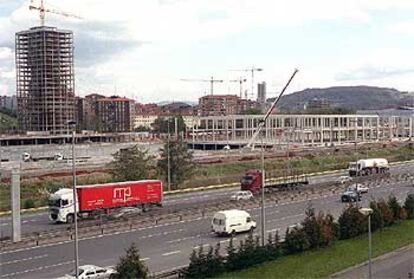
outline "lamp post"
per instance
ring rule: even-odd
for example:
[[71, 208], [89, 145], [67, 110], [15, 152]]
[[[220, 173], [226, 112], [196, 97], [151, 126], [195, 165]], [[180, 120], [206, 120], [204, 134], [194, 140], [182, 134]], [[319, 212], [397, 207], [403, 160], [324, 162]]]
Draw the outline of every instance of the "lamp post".
[[372, 254], [372, 246], [371, 227], [371, 215], [373, 211], [371, 208], [361, 208], [360, 207], [359, 212], [365, 216], [368, 216], [368, 240], [369, 244], [368, 251], [368, 261], [369, 275], [369, 279], [373, 278], [372, 277], [372, 262], [371, 258]]
[[262, 180], [261, 199], [261, 243], [264, 248], [265, 242], [265, 194], [265, 170], [264, 151], [264, 147], [263, 134], [261, 137], [261, 160], [262, 176]]
[[76, 278], [78, 278], [79, 263], [78, 242], [78, 238], [77, 217], [77, 203], [76, 182], [76, 173], [75, 152], [75, 148], [76, 126], [76, 122], [72, 120], [67, 122], [68, 126], [72, 128], [72, 167], [73, 185], [72, 189], [73, 193], [74, 218], [74, 230], [75, 228], [74, 246], [75, 270]]
[[168, 116], [167, 126], [167, 130], [168, 134], [167, 139], [167, 179], [168, 191], [171, 191], [171, 180], [170, 163], [170, 119]]

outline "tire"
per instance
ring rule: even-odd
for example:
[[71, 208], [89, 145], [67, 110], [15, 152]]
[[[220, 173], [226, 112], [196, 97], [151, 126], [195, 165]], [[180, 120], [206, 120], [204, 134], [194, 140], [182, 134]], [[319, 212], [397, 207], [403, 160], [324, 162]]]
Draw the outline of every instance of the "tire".
[[229, 234], [233, 237], [237, 236], [236, 235], [236, 231], [235, 230], [231, 230], [233, 231]]
[[66, 223], [70, 224], [73, 223], [74, 223], [74, 214], [68, 214], [66, 217]]
[[250, 230], [248, 231], [252, 233], [253, 233], [255, 228], [254, 226], [251, 226]]

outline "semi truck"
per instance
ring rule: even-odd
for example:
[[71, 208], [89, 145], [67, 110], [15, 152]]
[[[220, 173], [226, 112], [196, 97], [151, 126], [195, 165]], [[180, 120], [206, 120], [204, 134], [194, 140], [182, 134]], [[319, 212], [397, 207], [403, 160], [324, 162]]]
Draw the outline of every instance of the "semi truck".
[[361, 176], [374, 174], [381, 173], [388, 173], [389, 169], [389, 165], [387, 159], [381, 158], [377, 158], [373, 159], [363, 159], [359, 160], [356, 162], [350, 162], [348, 168], [350, 177], [351, 176]]
[[[140, 181], [136, 181], [113, 183], [78, 186], [76, 189], [77, 199], [76, 209], [78, 218], [84, 218], [93, 215], [102, 214], [102, 212], [109, 214], [111, 210], [127, 207], [141, 207], [142, 211], [146, 211], [153, 206], [162, 206], [163, 196], [163, 189], [162, 182], [158, 180], [144, 180]], [[72, 188], [62, 188], [50, 195], [49, 202], [49, 206], [50, 220], [57, 223], [69, 223], [73, 222], [75, 217], [74, 213], [73, 192]]]
[[[294, 175], [275, 178], [270, 178], [266, 179], [265, 187], [265, 191], [268, 192], [275, 190], [286, 188], [301, 186], [309, 184], [309, 182], [306, 175], [300, 174], [302, 175]], [[260, 193], [262, 186], [262, 170], [247, 170], [241, 181], [241, 191], [250, 191], [254, 196]]]

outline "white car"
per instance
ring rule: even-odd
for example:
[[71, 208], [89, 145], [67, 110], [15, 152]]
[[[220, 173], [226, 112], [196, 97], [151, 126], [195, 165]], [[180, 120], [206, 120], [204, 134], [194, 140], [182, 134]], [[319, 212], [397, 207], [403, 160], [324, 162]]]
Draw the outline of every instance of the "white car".
[[237, 191], [237, 192], [233, 194], [230, 198], [230, 200], [235, 201], [246, 200], [250, 200], [254, 198], [253, 194], [249, 191]]
[[[110, 268], [105, 268], [93, 265], [82, 265], [84, 266], [79, 266], [78, 273], [78, 279], [94, 279], [109, 278], [111, 274], [115, 273], [116, 272], [114, 269]], [[63, 279], [76, 278], [76, 274], [74, 270], [70, 275], [68, 274], [63, 277], [57, 279]]]
[[349, 176], [340, 176], [336, 181], [341, 184], [345, 184], [345, 183], [353, 181], [353, 178]]
[[348, 191], [355, 191], [361, 194], [366, 193], [368, 193], [369, 188], [359, 184], [356, 184], [352, 185], [348, 187]]

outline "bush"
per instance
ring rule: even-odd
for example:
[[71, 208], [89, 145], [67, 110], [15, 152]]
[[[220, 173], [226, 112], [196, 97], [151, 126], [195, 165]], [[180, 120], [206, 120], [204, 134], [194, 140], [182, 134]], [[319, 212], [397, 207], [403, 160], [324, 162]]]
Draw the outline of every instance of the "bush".
[[285, 239], [283, 246], [283, 249], [286, 254], [292, 254], [302, 252], [309, 249], [310, 245], [305, 232], [303, 229], [294, 227], [290, 232], [289, 228], [286, 230]]
[[338, 220], [339, 226], [339, 235], [340, 239], [346, 239], [354, 237], [362, 234], [367, 231], [367, 218], [359, 212], [355, 206], [351, 205], [344, 210], [340, 216]]
[[371, 215], [371, 230], [374, 231], [375, 231], [384, 227], [384, 221], [383, 219], [381, 210], [380, 210], [376, 201], [371, 201], [369, 205], [369, 206], [373, 211]]
[[377, 204], [378, 207], [381, 213], [382, 218], [383, 220], [384, 226], [390, 226], [394, 223], [394, 219], [393, 214], [388, 205], [384, 200], [380, 200]]
[[408, 219], [414, 219], [414, 194], [408, 194], [405, 201], [404, 206], [405, 212], [406, 210], [406, 215]]
[[119, 263], [115, 266], [116, 273], [111, 274], [110, 278], [113, 279], [140, 278], [144, 279], [148, 278], [148, 269], [145, 265], [140, 258], [139, 252], [134, 242], [132, 244], [126, 251], [126, 255], [121, 257]]
[[24, 206], [23, 204], [24, 209], [28, 209], [36, 207], [35, 206], [35, 202], [31, 199], [27, 199], [26, 201], [25, 199]]
[[401, 206], [398, 202], [396, 197], [394, 196], [390, 196], [387, 203], [389, 208], [392, 213], [394, 220], [396, 221], [402, 218], [399, 217], [402, 217], [401, 214], [402, 207]]

